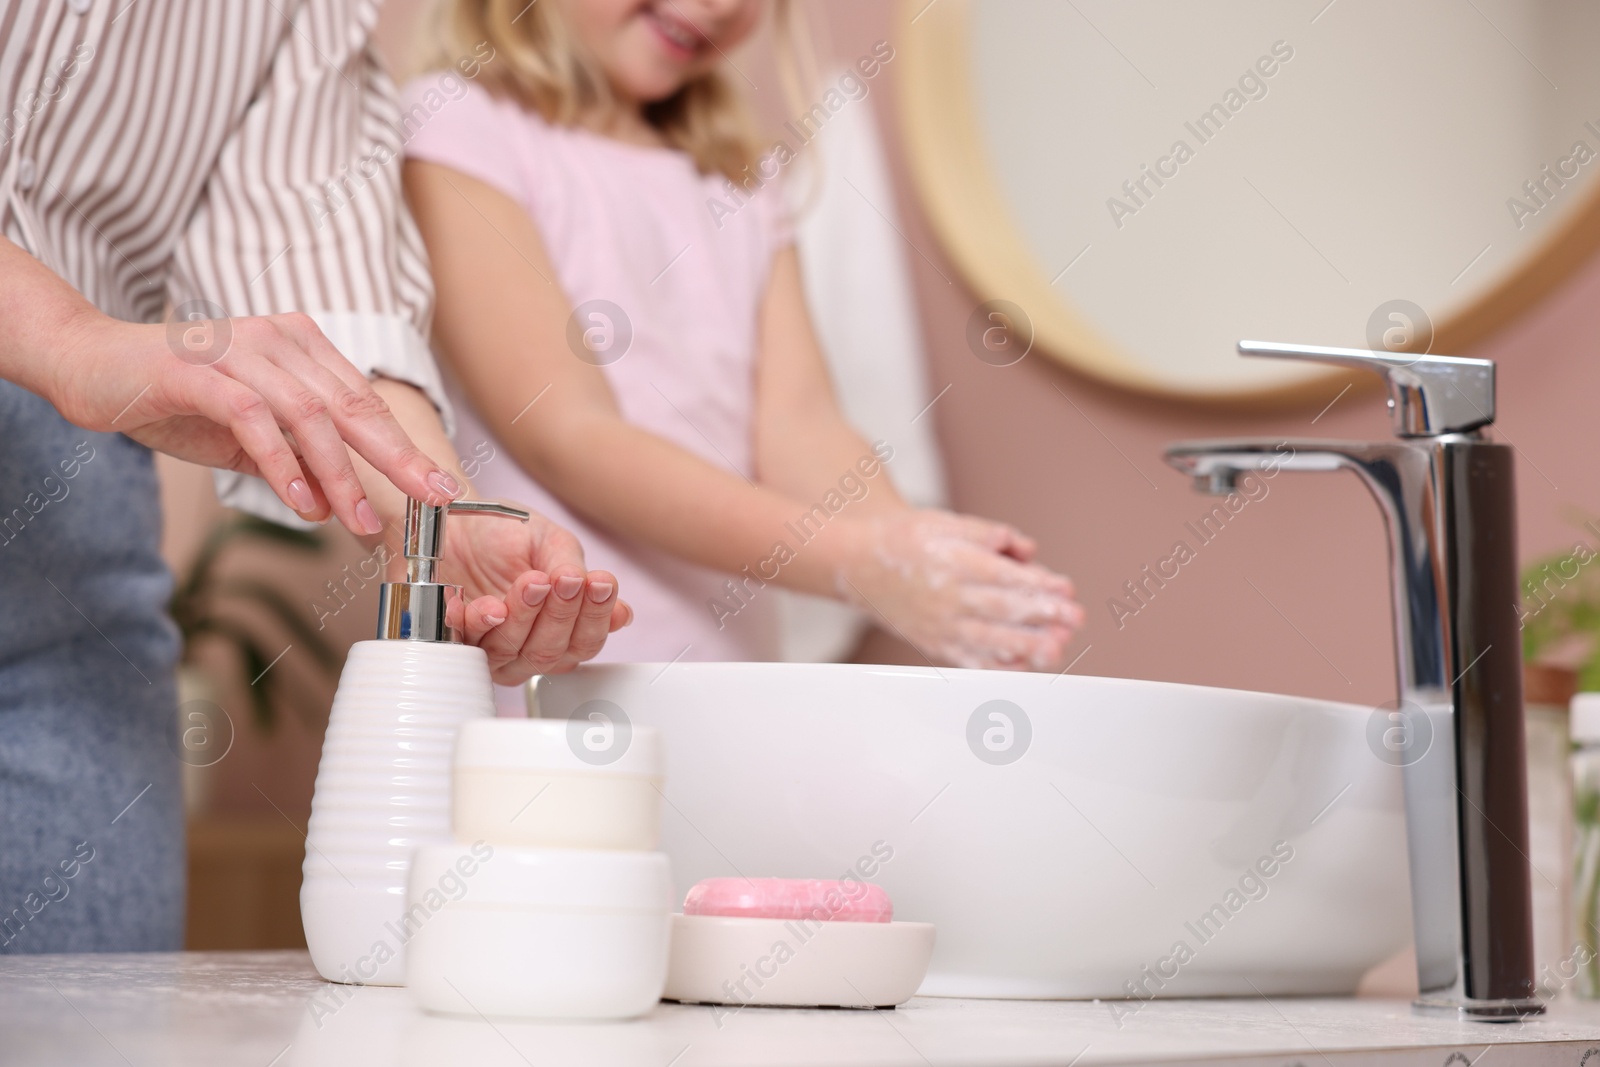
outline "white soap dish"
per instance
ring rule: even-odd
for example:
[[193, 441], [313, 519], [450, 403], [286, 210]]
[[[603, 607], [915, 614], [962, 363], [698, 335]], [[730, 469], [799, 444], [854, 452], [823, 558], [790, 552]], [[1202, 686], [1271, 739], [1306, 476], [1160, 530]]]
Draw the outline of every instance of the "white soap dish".
[[890, 1007], [909, 1001], [924, 979], [934, 946], [935, 928], [931, 923], [826, 921], [674, 914], [672, 918], [672, 943], [664, 999], [690, 1003], [803, 1007]]

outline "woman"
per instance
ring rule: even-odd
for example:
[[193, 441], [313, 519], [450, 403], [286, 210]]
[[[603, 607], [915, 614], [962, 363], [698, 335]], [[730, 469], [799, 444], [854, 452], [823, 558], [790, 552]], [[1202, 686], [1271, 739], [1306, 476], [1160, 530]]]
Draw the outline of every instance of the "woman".
[[[163, 611], [171, 582], [157, 551], [160, 518], [150, 448], [232, 472], [220, 485], [225, 501], [290, 521], [339, 520], [365, 539], [397, 534], [407, 496], [441, 502], [469, 491], [445, 432], [438, 382], [423, 340], [433, 294], [419, 240], [399, 201], [395, 160], [401, 144], [392, 87], [367, 50], [375, 0], [145, 0], [136, 4], [51, 0], [0, 0], [0, 518], [0, 578], [10, 606], [0, 624], [0, 951], [173, 950], [182, 946], [184, 846], [175, 727], [176, 632]], [[532, 524], [456, 523], [449, 552], [470, 592], [465, 635], [488, 652], [496, 681], [511, 684], [588, 659], [630, 614], [610, 573], [585, 571], [581, 549], [565, 531], [539, 518]], [[330, 211], [328, 193], [342, 186], [350, 195]], [[168, 304], [180, 312], [175, 325], [159, 324]]]

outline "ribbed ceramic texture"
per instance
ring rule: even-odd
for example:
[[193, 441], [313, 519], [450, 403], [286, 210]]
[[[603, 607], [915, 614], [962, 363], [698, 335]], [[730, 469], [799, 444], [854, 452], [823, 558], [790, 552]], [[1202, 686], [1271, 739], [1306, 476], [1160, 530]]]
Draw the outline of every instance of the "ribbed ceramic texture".
[[374, 927], [398, 918], [402, 911], [410, 857], [415, 847], [450, 843], [450, 770], [455, 731], [468, 719], [493, 715], [493, 700], [486, 658], [478, 648], [451, 644], [373, 640], [356, 644], [351, 650], [335, 696], [316, 781], [303, 870], [302, 903], [308, 939], [315, 936], [317, 902], [332, 897], [355, 896], [392, 902], [392, 914], [370, 916]]

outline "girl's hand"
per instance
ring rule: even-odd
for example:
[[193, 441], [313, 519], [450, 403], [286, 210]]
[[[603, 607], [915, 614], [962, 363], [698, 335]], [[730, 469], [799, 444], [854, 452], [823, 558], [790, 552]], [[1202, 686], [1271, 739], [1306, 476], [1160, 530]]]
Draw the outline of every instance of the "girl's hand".
[[1037, 545], [1010, 526], [934, 510], [909, 510], [874, 518], [846, 520], [843, 561], [836, 574], [841, 597], [877, 615], [927, 656], [960, 667], [1045, 670], [1061, 660], [1065, 647], [1085, 617], [1070, 580], [1031, 562]]
[[439, 503], [461, 492], [457, 481], [416, 446], [360, 371], [335, 349], [308, 316], [293, 314], [174, 324], [129, 324], [89, 310], [67, 331], [47, 397], [70, 422], [91, 430], [121, 432], [151, 448], [191, 462], [263, 477], [283, 502], [307, 520], [322, 521], [332, 512], [356, 535], [376, 535], [382, 527], [354, 469], [349, 450], [354, 450], [406, 494]]
[[632, 609], [618, 597], [616, 577], [605, 571], [586, 571], [581, 547], [570, 532], [535, 513], [528, 523], [457, 515], [446, 528], [445, 579], [464, 585], [466, 593], [464, 636], [467, 642], [482, 647], [488, 656], [493, 680], [500, 685], [520, 685], [536, 674], [564, 673], [598, 654], [609, 634], [632, 621]]

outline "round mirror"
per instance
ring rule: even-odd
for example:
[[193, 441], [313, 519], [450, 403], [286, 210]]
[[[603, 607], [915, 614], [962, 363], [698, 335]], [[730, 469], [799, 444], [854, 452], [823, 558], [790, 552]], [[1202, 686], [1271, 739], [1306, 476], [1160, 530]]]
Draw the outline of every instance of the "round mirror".
[[1036, 346], [1081, 371], [1130, 388], [1191, 397], [1234, 399], [1298, 394], [1329, 371], [1238, 357], [1239, 339], [1454, 353], [1509, 320], [1570, 273], [1600, 242], [1600, 67], [1591, 53], [1600, 35], [1600, 5], [1578, 0], [1303, 0], [1216, 0], [1202, 4], [1124, 0], [907, 0], [901, 11], [903, 103], [908, 154], [923, 203], [941, 240], [985, 304], [974, 319], [1031, 333]]

